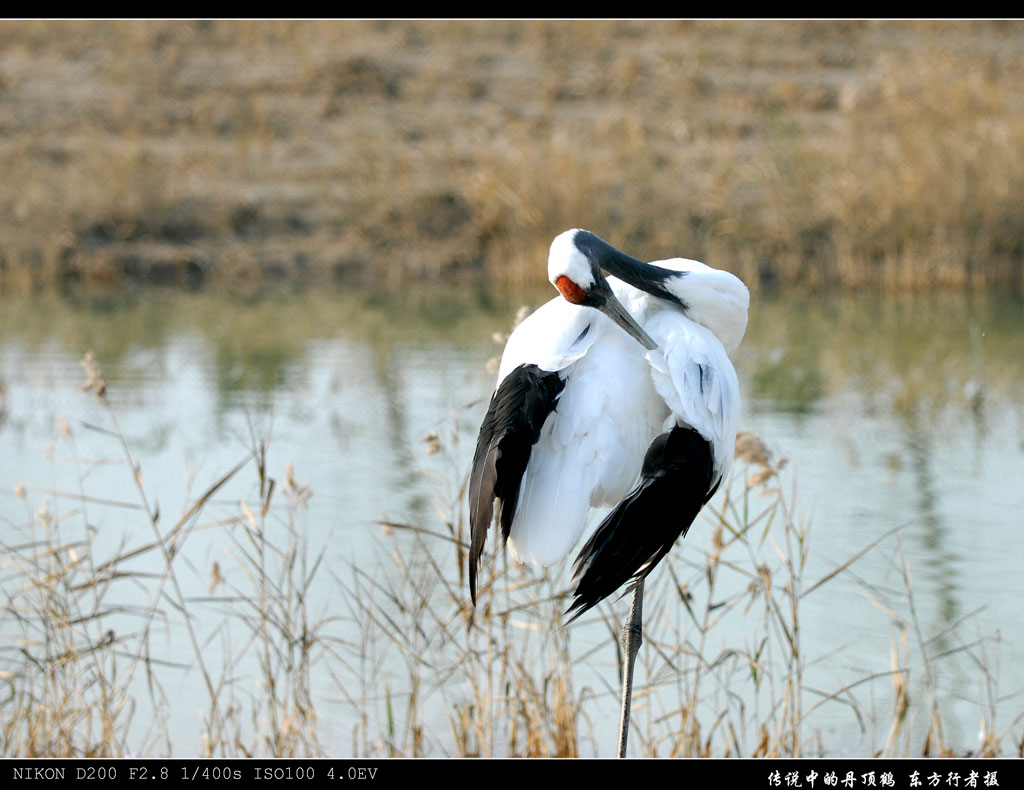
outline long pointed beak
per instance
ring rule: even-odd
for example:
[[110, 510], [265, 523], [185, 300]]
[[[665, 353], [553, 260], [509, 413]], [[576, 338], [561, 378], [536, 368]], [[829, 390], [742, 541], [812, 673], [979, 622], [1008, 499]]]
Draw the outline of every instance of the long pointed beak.
[[657, 349], [657, 345], [618, 300], [608, 286], [603, 304], [598, 308], [636, 340], [649, 350]]

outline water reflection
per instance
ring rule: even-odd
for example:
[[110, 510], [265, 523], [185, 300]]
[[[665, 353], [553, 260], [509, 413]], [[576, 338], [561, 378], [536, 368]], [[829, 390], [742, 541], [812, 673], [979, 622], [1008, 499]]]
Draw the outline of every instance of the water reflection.
[[[308, 520], [311, 540], [325, 540], [336, 530], [346, 538], [331, 547], [328, 561], [340, 567], [368, 549], [366, 537], [384, 516], [436, 527], [437, 492], [423, 480], [426, 469], [457, 493], [493, 380], [484, 363], [500, 350], [490, 336], [508, 330], [520, 300], [503, 295], [422, 290], [368, 295], [343, 292], [279, 293], [243, 299], [206, 294], [142, 293], [120, 298], [0, 300], [0, 517], [15, 525], [25, 510], [10, 494], [17, 482], [48, 483], [54, 471], [43, 453], [59, 414], [76, 425], [95, 419], [90, 399], [76, 391], [84, 378], [78, 360], [90, 348], [102, 364], [131, 445], [141, 455], [149, 486], [167, 509], [180, 494], [183, 460], [215, 474], [231, 467], [247, 449], [249, 425], [272, 433], [271, 456], [278, 465], [293, 461], [298, 478], [313, 489]], [[809, 578], [819, 578], [881, 534], [902, 524], [903, 547], [916, 572], [914, 593], [927, 635], [938, 635], [929, 649], [940, 653], [958, 645], [947, 628], [982, 604], [988, 607], [985, 622], [1004, 630], [1004, 666], [1024, 667], [1024, 625], [1015, 601], [1005, 595], [1005, 580], [1020, 577], [1023, 561], [1012, 551], [1024, 505], [1024, 370], [1020, 364], [1024, 313], [1020, 300], [988, 298], [880, 299], [866, 296], [755, 299], [748, 334], [735, 359], [746, 401], [741, 427], [754, 430], [779, 454], [792, 459], [800, 489], [799, 507], [814, 523], [817, 551], [810, 559]], [[826, 602], [804, 624], [823, 655], [852, 640], [888, 659], [888, 646], [870, 605], [851, 610], [837, 629], [834, 603]], [[896, 556], [872, 556], [857, 571], [895, 609], [905, 596]], [[424, 454], [424, 433], [450, 433], [462, 436], [443, 470]], [[1017, 669], [1007, 691], [1024, 685]], [[849, 661], [873, 667], [860, 653]], [[965, 686], [955, 694], [969, 699], [974, 692]], [[525, 301], [547, 299], [546, 291]]]
[[[948, 626], [955, 622], [960, 614], [956, 596], [958, 573], [955, 563], [955, 556], [948, 548], [949, 525], [943, 515], [943, 505], [940, 494], [937, 490], [939, 483], [932, 463], [935, 451], [934, 444], [914, 413], [905, 416], [907, 453], [909, 457], [915, 495], [914, 505], [917, 512], [916, 528], [911, 532], [911, 537], [920, 542], [928, 579], [933, 587], [942, 624]], [[943, 651], [951, 647], [941, 635], [938, 644]]]

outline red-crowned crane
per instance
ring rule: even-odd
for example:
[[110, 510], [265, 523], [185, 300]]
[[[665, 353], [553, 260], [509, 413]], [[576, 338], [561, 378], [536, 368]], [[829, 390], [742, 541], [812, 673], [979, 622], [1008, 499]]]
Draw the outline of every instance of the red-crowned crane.
[[549, 566], [563, 559], [583, 535], [591, 508], [613, 506], [581, 549], [574, 563], [575, 598], [566, 613], [575, 619], [630, 580], [633, 597], [622, 638], [625, 657], [619, 755], [625, 756], [634, 661], [641, 642], [643, 580], [685, 532], [724, 479], [732, 460], [739, 413], [739, 387], [729, 355], [738, 347], [746, 328], [750, 293], [737, 276], [682, 258], [646, 263], [623, 253], [587, 230], [574, 229], [556, 236], [550, 248], [547, 275], [560, 294], [525, 319], [509, 337], [500, 365], [498, 383], [481, 426], [470, 478], [470, 530], [469, 577], [472, 600], [476, 601], [477, 568], [496, 503], [501, 533], [517, 559]]

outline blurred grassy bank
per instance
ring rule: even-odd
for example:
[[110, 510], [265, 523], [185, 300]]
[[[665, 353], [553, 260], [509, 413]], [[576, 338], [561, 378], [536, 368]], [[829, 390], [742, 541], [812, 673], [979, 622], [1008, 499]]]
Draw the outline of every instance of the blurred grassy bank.
[[543, 281], [547, 243], [563, 229], [582, 225], [647, 260], [684, 254], [739, 273], [754, 288], [781, 285], [868, 287], [897, 291], [933, 288], [1021, 288], [1024, 274], [1024, 22], [24, 22], [0, 22], [0, 288], [12, 292], [133, 282], [236, 286], [272, 282], [400, 284], [437, 278], [523, 289]]

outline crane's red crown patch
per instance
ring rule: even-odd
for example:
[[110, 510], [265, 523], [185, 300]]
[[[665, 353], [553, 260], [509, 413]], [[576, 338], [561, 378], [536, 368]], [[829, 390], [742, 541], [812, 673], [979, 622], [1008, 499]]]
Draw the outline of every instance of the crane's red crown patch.
[[566, 300], [575, 304], [581, 304], [586, 300], [587, 294], [581, 287], [566, 275], [560, 275], [555, 282], [556, 287]]

